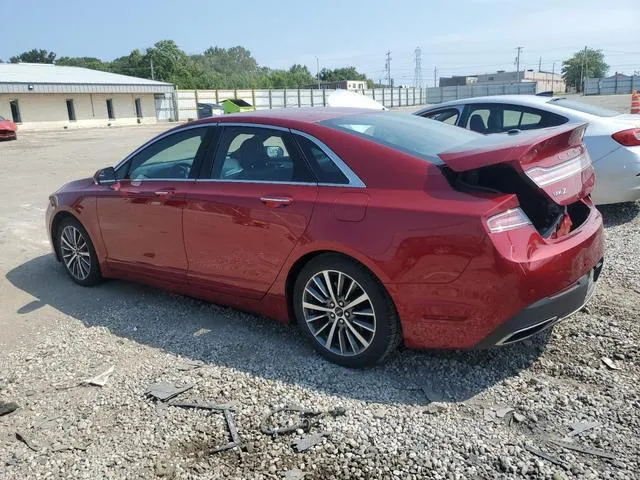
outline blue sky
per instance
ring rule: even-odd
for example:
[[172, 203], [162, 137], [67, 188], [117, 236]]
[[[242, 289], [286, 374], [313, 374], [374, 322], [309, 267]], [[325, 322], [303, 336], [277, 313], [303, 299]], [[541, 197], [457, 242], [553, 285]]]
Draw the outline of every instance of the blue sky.
[[499, 69], [514, 70], [515, 47], [524, 46], [520, 63], [526, 68], [537, 68], [541, 56], [543, 70], [560, 69], [561, 61], [585, 45], [603, 49], [612, 70], [630, 73], [640, 68], [639, 0], [592, 1], [588, 0], [537, 0], [533, 2], [514, 0], [460, 0], [452, 1], [404, 0], [400, 2], [327, 0], [319, 2], [276, 0], [267, 1], [161, 0], [110, 0], [106, 2], [86, 0], [5, 0], [0, 10], [3, 40], [0, 44], [0, 58], [6, 61], [14, 54], [33, 48], [54, 50], [60, 56], [95, 56], [108, 60], [127, 54], [134, 48], [143, 49], [161, 39], [173, 39], [188, 53], [198, 53], [210, 46], [226, 47], [240, 45], [248, 48], [261, 65], [284, 68], [296, 63], [306, 64], [314, 74], [318, 56], [321, 67], [354, 66], [376, 80], [384, 76], [385, 51], [392, 51], [391, 71], [396, 84], [412, 84], [414, 76], [414, 50], [419, 45], [422, 50], [423, 77], [432, 85], [434, 67], [443, 75], [490, 72]]

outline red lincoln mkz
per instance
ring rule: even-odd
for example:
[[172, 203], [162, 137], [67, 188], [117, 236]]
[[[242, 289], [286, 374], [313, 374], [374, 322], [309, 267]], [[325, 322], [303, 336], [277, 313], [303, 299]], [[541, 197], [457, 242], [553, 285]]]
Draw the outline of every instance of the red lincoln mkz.
[[220, 117], [179, 126], [149, 141], [118, 164], [98, 171], [94, 177], [71, 182], [51, 196], [46, 220], [55, 253], [75, 283], [92, 286], [105, 277], [134, 280], [273, 317], [282, 322], [295, 321], [321, 355], [346, 366], [362, 366], [383, 360], [402, 342], [409, 348], [472, 348], [515, 342], [551, 326], [586, 304], [600, 272], [604, 253], [602, 219], [588, 196], [594, 184], [594, 171], [582, 141], [585, 126], [564, 126], [551, 129], [485, 136], [427, 119], [394, 112], [350, 109], [319, 108], [256, 112]]

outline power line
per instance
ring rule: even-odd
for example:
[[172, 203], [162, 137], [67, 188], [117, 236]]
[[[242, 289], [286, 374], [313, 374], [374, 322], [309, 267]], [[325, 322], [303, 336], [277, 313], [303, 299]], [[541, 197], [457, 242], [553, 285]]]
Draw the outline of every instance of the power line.
[[421, 64], [422, 60], [421, 55], [422, 57], [422, 51], [420, 47], [415, 48], [415, 65], [414, 82], [414, 86], [418, 88], [422, 88], [422, 66]]

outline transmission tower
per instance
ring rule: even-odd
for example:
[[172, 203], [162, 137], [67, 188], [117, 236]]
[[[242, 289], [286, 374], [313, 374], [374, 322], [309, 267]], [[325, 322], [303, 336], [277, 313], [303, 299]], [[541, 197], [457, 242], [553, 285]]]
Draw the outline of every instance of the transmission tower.
[[388, 86], [392, 87], [391, 72], [391, 52], [387, 50], [386, 57], [385, 69], [386, 71], [386, 78]]
[[421, 64], [422, 60], [421, 55], [422, 57], [422, 52], [420, 47], [415, 48], [415, 67], [414, 82], [414, 86], [418, 88], [422, 88], [422, 68]]

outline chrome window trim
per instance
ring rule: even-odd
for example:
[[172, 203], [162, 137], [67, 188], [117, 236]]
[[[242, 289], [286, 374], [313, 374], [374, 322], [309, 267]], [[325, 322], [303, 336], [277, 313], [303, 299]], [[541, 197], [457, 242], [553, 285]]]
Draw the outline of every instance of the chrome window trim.
[[264, 128], [282, 131], [286, 132], [290, 132], [290, 129], [285, 127], [267, 124], [254, 123], [232, 122], [219, 122], [218, 124], [223, 127], [227, 126], [232, 127], [241, 127], [260, 128]]
[[349, 182], [348, 184], [319, 183], [320, 186], [339, 186], [343, 187], [366, 188], [366, 185], [344, 161], [323, 142], [310, 134], [298, 130], [290, 129], [291, 133], [295, 135], [299, 135], [311, 141], [327, 155], [347, 178]]
[[219, 122], [213, 123], [207, 123], [187, 126], [182, 128], [169, 130], [159, 135], [148, 141], [139, 147], [127, 156], [117, 164], [114, 168], [114, 170], [117, 170], [132, 158], [144, 149], [165, 138], [171, 135], [176, 134], [181, 132], [198, 128], [204, 128], [217, 127]]
[[257, 180], [247, 180], [225, 179], [198, 179], [195, 181], [204, 183], [208, 182], [219, 183], [234, 183], [257, 184], [289, 185], [308, 186], [318, 186], [319, 184], [315, 182], [303, 182], [281, 181]]

